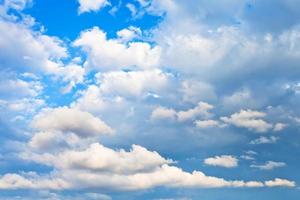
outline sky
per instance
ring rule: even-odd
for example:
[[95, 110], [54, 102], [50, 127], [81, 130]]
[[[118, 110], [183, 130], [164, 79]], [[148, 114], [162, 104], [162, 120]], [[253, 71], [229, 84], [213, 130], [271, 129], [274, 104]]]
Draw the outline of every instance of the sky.
[[298, 200], [300, 196], [300, 131], [300, 0], [209, 0], [0, 0], [0, 200], [142, 200], [241, 200], [265, 199], [279, 200], [283, 199]]

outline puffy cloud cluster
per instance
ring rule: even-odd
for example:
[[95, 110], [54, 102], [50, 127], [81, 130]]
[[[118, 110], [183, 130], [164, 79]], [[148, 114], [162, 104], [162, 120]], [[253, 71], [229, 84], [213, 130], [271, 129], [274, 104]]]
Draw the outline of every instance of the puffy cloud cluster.
[[214, 108], [214, 106], [205, 102], [199, 102], [196, 107], [187, 110], [177, 111], [173, 110], [175, 109], [170, 109], [162, 107], [158, 107], [153, 110], [150, 117], [152, 120], [167, 119], [175, 119], [179, 121], [179, 122], [183, 122], [189, 120], [194, 120], [195, 118], [200, 116], [204, 118], [210, 117], [213, 114], [209, 112]]
[[[20, 159], [49, 167], [50, 171], [44, 174], [28, 173], [8, 173], [0, 176], [0, 189], [51, 189], [55, 190], [78, 189], [138, 190], [159, 187], [183, 188], [206, 187], [210, 188], [227, 187], [296, 187], [296, 182], [278, 178], [273, 180], [261, 181], [226, 180], [222, 178], [207, 175], [200, 171], [187, 171], [177, 166], [175, 161], [167, 158], [154, 151], [155, 147], [136, 145], [140, 142], [137, 138], [129, 150], [125, 146], [137, 135], [145, 135], [139, 131], [149, 129], [147, 134], [154, 132], [153, 124], [146, 124], [144, 118], [155, 105], [162, 105], [153, 109], [150, 117], [151, 121], [169, 120], [178, 122], [165, 133], [169, 139], [182, 130], [182, 126], [190, 126], [192, 121], [196, 129], [188, 127], [183, 133], [183, 137], [194, 137], [201, 142], [207, 128], [227, 128], [235, 133], [233, 126], [256, 132], [281, 131], [288, 126], [287, 122], [282, 123], [266, 112], [257, 111], [264, 107], [286, 103], [283, 107], [287, 112], [292, 106], [297, 114], [298, 88], [297, 80], [300, 74], [298, 66], [300, 55], [299, 27], [293, 26], [296, 20], [285, 20], [289, 23], [269, 26], [270, 19], [261, 14], [262, 22], [268, 22], [266, 27], [253, 28], [255, 19], [249, 10], [255, 5], [258, 10], [271, 3], [252, 2], [246, 5], [244, 1], [232, 0], [225, 3], [214, 1], [140, 0], [126, 4], [134, 17], [141, 17], [145, 13], [161, 16], [158, 26], [146, 33], [142, 28], [131, 26], [118, 31], [111, 37], [109, 33], [97, 27], [82, 31], [79, 36], [72, 44], [70, 53], [65, 42], [57, 37], [49, 36], [42, 30], [37, 30], [34, 19], [25, 15], [16, 16], [7, 14], [10, 9], [21, 11], [31, 0], [6, 0], [0, 7], [0, 49], [5, 49], [0, 55], [0, 62], [4, 70], [25, 74], [22, 78], [18, 76], [0, 80], [0, 107], [18, 111], [31, 110], [38, 113], [38, 108], [46, 103], [69, 106], [44, 109], [32, 119], [31, 126], [35, 132], [30, 134], [26, 148], [20, 155]], [[41, 80], [30, 73], [53, 78], [63, 94], [70, 92], [77, 84], [88, 84], [81, 91], [77, 91], [70, 103], [53, 102], [47, 95], [41, 95], [44, 86]], [[232, 155], [222, 155], [204, 159], [205, 165], [233, 168], [243, 161]], [[98, 11], [112, 3], [106, 0], [78, 0], [79, 6], [78, 10], [79, 14]], [[298, 17], [297, 3], [293, 1], [280, 2], [276, 0], [274, 4], [287, 8], [279, 14], [282, 18], [287, 11]], [[252, 164], [250, 167], [266, 170], [287, 166], [284, 162], [269, 161], [262, 165]], [[277, 143], [279, 137], [267, 136], [250, 141], [250, 144]], [[118, 133], [120, 138], [113, 138], [111, 143], [99, 143], [100, 138], [110, 137], [114, 131], [124, 129], [124, 133]], [[73, 47], [80, 47], [84, 64], [81, 67], [81, 57], [72, 58]], [[244, 160], [255, 160], [253, 152], [241, 156]], [[112, 128], [104, 122], [111, 118], [116, 127]], [[188, 149], [189, 153], [194, 151], [188, 142], [181, 149]], [[212, 114], [213, 104], [219, 107], [218, 111]], [[121, 109], [130, 110], [130, 114], [124, 115]], [[287, 79], [289, 87], [283, 87]], [[147, 145], [154, 141], [142, 141]], [[163, 131], [165, 127], [159, 126], [159, 130]], [[125, 134], [132, 131], [134, 136]], [[16, 115], [15, 120], [23, 118]], [[85, 82], [85, 75], [90, 79]], [[162, 143], [167, 141], [161, 138]], [[232, 114], [227, 116], [229, 110]], [[51, 85], [46, 82], [46, 87]], [[222, 143], [222, 139], [216, 139]]]
[[204, 161], [204, 163], [207, 165], [218, 166], [222, 167], [229, 168], [237, 167], [238, 165], [238, 159], [236, 157], [229, 155], [220, 155], [222, 156], [218, 156], [207, 158]]
[[105, 0], [78, 0], [79, 6], [80, 4], [78, 11], [80, 13], [95, 11], [97, 11], [106, 6], [110, 4], [109, 1]]
[[87, 112], [82, 111], [65, 107], [59, 107], [61, 108], [46, 109], [34, 117], [32, 123], [32, 127], [40, 131], [53, 131], [58, 130], [64, 132], [73, 132], [79, 136], [84, 137], [93, 136], [101, 134], [111, 134], [114, 130], [111, 128], [98, 118], [94, 116]]
[[[55, 190], [68, 189], [97, 189], [104, 188], [116, 190], [138, 190], [151, 188], [160, 186], [169, 187], [258, 187], [267, 186], [267, 182], [231, 180], [206, 175], [200, 171], [187, 172], [180, 168], [173, 165], [175, 162], [162, 156], [154, 151], [150, 151], [143, 147], [138, 145], [132, 145], [132, 149], [128, 151], [123, 149], [117, 150], [102, 145], [96, 142], [90, 141], [89, 145], [73, 146], [68, 146], [61, 150], [42, 148], [38, 152], [31, 149], [30, 143], [34, 141], [35, 145], [44, 144], [47, 140], [47, 136], [58, 131], [64, 134], [71, 132], [79, 136], [78, 140], [85, 143], [84, 138], [95, 135], [108, 133], [112, 130], [99, 119], [86, 112], [64, 107], [41, 111], [41, 113], [34, 117], [32, 124], [35, 128], [48, 133], [40, 136], [39, 133], [35, 134], [29, 143], [29, 148], [21, 154], [21, 158], [23, 159], [52, 167], [54, 170], [48, 174], [44, 175], [39, 175], [35, 173], [23, 174], [5, 174], [0, 177], [0, 188], [5, 189], [51, 189]], [[208, 158], [206, 163], [228, 167], [232, 167], [237, 166], [237, 159], [231, 156], [219, 156], [221, 157]], [[288, 180], [283, 180], [283, 185], [277, 183], [277, 186], [293, 186], [293, 183]], [[69, 137], [57, 137], [57, 141], [69, 140]], [[36, 139], [36, 137], [41, 137], [40, 139]]]
[[276, 143], [279, 139], [279, 137], [272, 136], [268, 137], [262, 136], [258, 138], [251, 141], [250, 140], [250, 144], [272, 144]]
[[[124, 30], [118, 33], [119, 38], [112, 39], [108, 39], [106, 33], [97, 27], [82, 32], [80, 36], [74, 43], [75, 47], [80, 47], [87, 55], [87, 59], [85, 62], [84, 66], [90, 69], [95, 69], [101, 71], [116, 69], [131, 68], [140, 68], [145, 69], [154, 68], [159, 66], [160, 57], [161, 49], [157, 46], [152, 47], [149, 43], [145, 42], [129, 41], [124, 41], [126, 37], [126, 39], [133, 39], [134, 36], [128, 36], [128, 34], [132, 34], [132, 29], [130, 33]], [[133, 31], [137, 31], [136, 29]]]
[[225, 122], [226, 123], [231, 124], [238, 127], [241, 127], [256, 131], [257, 132], [266, 132], [272, 128], [274, 126], [273, 125], [263, 120], [263, 119], [266, 115], [267, 114], [262, 112], [250, 110], [242, 110], [238, 113], [235, 113], [233, 114], [229, 117], [221, 117], [221, 120]]
[[257, 168], [261, 170], [271, 170], [275, 168], [285, 167], [286, 165], [286, 163], [282, 162], [267, 161], [265, 164], [261, 165], [252, 164], [250, 167], [255, 168]]

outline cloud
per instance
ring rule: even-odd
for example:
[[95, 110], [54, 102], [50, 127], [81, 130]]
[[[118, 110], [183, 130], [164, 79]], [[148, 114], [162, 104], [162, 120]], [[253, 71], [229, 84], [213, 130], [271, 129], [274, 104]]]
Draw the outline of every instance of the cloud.
[[272, 136], [268, 137], [262, 136], [256, 139], [251, 141], [250, 144], [272, 144], [276, 143], [279, 139], [278, 137]]
[[132, 42], [124, 43], [124, 30], [119, 33], [120, 38], [112, 39], [108, 39], [106, 33], [101, 30], [97, 27], [95, 27], [89, 30], [83, 31], [78, 39], [74, 41], [74, 46], [79, 47], [83, 49], [87, 56], [84, 66], [90, 69], [95, 69], [99, 71], [122, 69], [123, 68], [131, 68], [129, 67], [146, 69], [153, 68], [159, 66], [160, 52], [160, 48], [156, 46], [152, 47], [149, 43], [145, 42]]
[[[45, 177], [36, 175], [33, 177], [25, 177], [15, 174], [11, 174], [3, 175], [0, 181], [0, 188], [10, 189], [19, 188], [45, 188], [57, 190], [58, 189], [85, 189], [89, 188], [98, 189], [102, 188], [125, 191], [130, 190], [142, 190], [162, 186], [174, 188], [208, 188], [231, 187], [260, 187], [267, 186], [263, 182], [251, 181], [231, 181], [211, 176], [206, 175], [200, 171], [186, 172], [179, 168], [168, 164], [173, 162], [162, 157], [158, 153], [149, 151], [143, 147], [137, 146], [133, 146], [131, 151], [127, 152], [124, 150], [116, 151], [95, 143], [83, 151], [69, 151], [63, 152], [57, 155], [45, 154], [41, 154], [40, 157], [26, 157], [41, 164], [54, 166], [56, 170], [51, 176]], [[288, 186], [285, 184], [278, 184], [275, 186]], [[225, 165], [232, 167], [233, 163]]]
[[137, 38], [140, 37], [141, 37], [142, 33], [141, 29], [133, 26], [129, 26], [129, 27], [118, 31], [117, 34], [118, 38], [123, 42], [127, 42]]
[[266, 116], [266, 113], [261, 112], [257, 111], [249, 110], [250, 109], [246, 110], [241, 110], [239, 113], [235, 113], [233, 114], [229, 117], [221, 117], [221, 120], [225, 122], [226, 123], [234, 125], [234, 126], [246, 128], [250, 130], [252, 130], [256, 132], [266, 132], [272, 128], [273, 127], [272, 124], [271, 124], [267, 122], [262, 119], [263, 118]]
[[252, 156], [248, 155], [241, 155], [240, 158], [247, 160], [254, 160], [256, 159]]
[[203, 116], [205, 118], [210, 116], [212, 114], [209, 111], [215, 107], [205, 102], [199, 102], [197, 106], [191, 109], [184, 111], [178, 111], [177, 113], [178, 121], [184, 121], [188, 120], [193, 119], [198, 116]]
[[198, 103], [196, 102], [207, 100], [207, 101], [211, 100], [215, 100], [217, 98], [217, 94], [215, 92], [214, 88], [211, 84], [203, 82], [191, 80], [186, 80], [184, 81], [183, 82], [182, 80], [180, 92], [181, 91], [183, 95], [183, 101], [185, 102]]
[[26, 97], [35, 97], [39, 95], [43, 88], [42, 83], [38, 81], [25, 81], [21, 79], [7, 79], [3, 78], [0, 82], [0, 98], [3, 99], [8, 99], [12, 100], [13, 99], [18, 99]]
[[220, 126], [219, 122], [215, 120], [196, 120], [195, 123], [196, 127], [199, 128], [205, 128], [218, 127]]
[[[38, 25], [34, 21], [28, 24], [25, 18], [21, 18], [18, 22], [1, 19], [0, 22], [0, 35], [1, 41], [0, 48], [7, 50], [0, 55], [0, 62], [5, 64], [2, 70], [14, 71], [24, 73], [32, 72], [36, 74], [41, 74], [50, 75], [61, 80], [64, 83], [68, 84], [68, 89], [65, 89], [66, 92], [70, 91], [76, 84], [83, 82], [85, 71], [82, 67], [71, 62], [66, 64], [62, 60], [69, 56], [67, 48], [63, 41], [56, 37], [51, 37], [45, 34], [40, 30], [36, 31], [33, 27]], [[6, 31], [9, 30], [9, 35]], [[14, 47], [18, 46], [18, 48]]]
[[57, 169], [67, 169], [90, 170], [95, 172], [95, 173], [99, 172], [117, 174], [130, 174], [143, 173], [155, 170], [155, 169], [164, 164], [170, 164], [174, 161], [162, 157], [156, 152], [149, 151], [145, 148], [138, 145], [132, 145], [132, 149], [128, 152], [123, 149], [116, 151], [112, 149], [105, 147], [98, 143], [93, 143], [86, 149], [82, 151], [74, 150], [66, 150], [57, 154], [58, 155], [44, 154], [38, 155], [34, 154], [30, 155], [24, 155], [24, 158], [46, 165], [53, 166]]
[[171, 81], [172, 75], [157, 69], [153, 70], [137, 71], [131, 71], [127, 72], [123, 71], [113, 71], [104, 73], [100, 73], [96, 74], [97, 81], [100, 86], [99, 87], [101, 93], [106, 94], [114, 94], [118, 96], [132, 97], [139, 97], [145, 95], [149, 92], [153, 92], [158, 93], [166, 89], [170, 81]]
[[[33, 70], [37, 71], [41, 69], [47, 72], [51, 73], [52, 68], [59, 64], [56, 61], [67, 56], [67, 49], [63, 46], [62, 41], [55, 37], [50, 37], [39, 32], [32, 31], [30, 26], [23, 23], [12, 23], [14, 22], [0, 20], [0, 36], [3, 42], [1, 42], [1, 48], [6, 50], [5, 52], [1, 53], [0, 58], [1, 63], [6, 63], [6, 67], [16, 68], [16, 66], [20, 70], [32, 71]], [[7, 34], [6, 30], [9, 30], [10, 34]], [[16, 45], [18, 48], [16, 49]]]
[[267, 161], [264, 165], [257, 165], [253, 164], [249, 167], [256, 168], [257, 168], [261, 170], [271, 170], [277, 168], [285, 167], [286, 165], [286, 163], [282, 162]]
[[295, 185], [296, 185], [294, 181], [290, 181], [285, 179], [276, 178], [276, 179], [270, 181], [266, 181], [265, 184], [266, 186], [271, 187], [281, 186], [290, 187], [295, 187]]
[[222, 156], [218, 156], [207, 158], [204, 161], [204, 163], [207, 165], [217, 166], [221, 167], [230, 168], [237, 167], [238, 165], [238, 159], [236, 157], [229, 155], [220, 155]]
[[80, 5], [78, 9], [79, 14], [86, 12], [89, 12], [94, 11], [94, 12], [98, 11], [102, 8], [108, 5], [110, 5], [109, 1], [105, 0], [78, 0], [79, 5]]
[[103, 122], [103, 121], [87, 112], [81, 111], [76, 109], [64, 107], [60, 107], [52, 109], [45, 109], [40, 113], [34, 117], [31, 126], [36, 129], [42, 131], [56, 131], [71, 132], [81, 137], [86, 137], [95, 136], [103, 134], [111, 134], [113, 131], [113, 129]]
[[289, 125], [282, 123], [276, 123], [274, 126], [273, 130], [277, 132], [277, 131], [281, 131], [287, 127]]
[[154, 109], [151, 114], [150, 119], [153, 120], [167, 119], [174, 120], [176, 119], [176, 114], [177, 114], [175, 110], [174, 109], [170, 109], [162, 107], [158, 107]]
[[158, 119], [169, 119], [173, 120], [175, 119], [180, 122], [182, 122], [195, 119], [195, 118], [200, 116], [204, 118], [210, 117], [212, 115], [209, 111], [214, 108], [214, 106], [205, 102], [200, 101], [195, 107], [187, 110], [176, 111], [173, 109], [166, 108], [162, 107], [158, 107], [153, 110], [150, 118], [153, 120]]
[[72, 103], [71, 107], [74, 108], [81, 110], [91, 112], [89, 113], [97, 114], [109, 112], [109, 113], [119, 111], [124, 109], [127, 105], [125, 99], [119, 96], [113, 97], [107, 97], [101, 92], [100, 88], [96, 85], [89, 85], [87, 89], [82, 91], [79, 93], [79, 97], [76, 101]]

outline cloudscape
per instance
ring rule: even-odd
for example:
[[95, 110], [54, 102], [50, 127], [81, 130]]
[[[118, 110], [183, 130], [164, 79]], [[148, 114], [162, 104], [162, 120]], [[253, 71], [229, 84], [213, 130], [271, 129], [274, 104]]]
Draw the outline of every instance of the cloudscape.
[[190, 200], [251, 200], [255, 199], [272, 200], [298, 200], [300, 196], [300, 161], [300, 0], [81, 0], [0, 0], [0, 200]]

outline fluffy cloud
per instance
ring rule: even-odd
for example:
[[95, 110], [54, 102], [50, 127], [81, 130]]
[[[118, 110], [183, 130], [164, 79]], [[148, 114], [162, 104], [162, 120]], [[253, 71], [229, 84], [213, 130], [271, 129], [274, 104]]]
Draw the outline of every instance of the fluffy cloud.
[[0, 98], [3, 99], [18, 99], [26, 97], [36, 97], [40, 93], [43, 88], [42, 84], [38, 81], [26, 81], [19, 79], [5, 79], [3, 78], [0, 82]]
[[262, 136], [256, 139], [251, 141], [250, 144], [272, 144], [276, 143], [279, 139], [278, 137], [272, 136], [268, 137]]
[[126, 72], [124, 71], [115, 71], [104, 73], [99, 73], [96, 75], [99, 86], [100, 91], [105, 94], [113, 94], [126, 97], [131, 96], [138, 97], [142, 95], [146, 95], [149, 92], [153, 92], [157, 93], [167, 88], [168, 84], [172, 77], [172, 74], [165, 73], [160, 70], [156, 69], [157, 70], [135, 71]]
[[97, 136], [103, 134], [111, 134], [114, 130], [98, 118], [94, 116], [87, 112], [82, 111], [75, 109], [65, 107], [61, 107], [53, 109], [46, 109], [34, 117], [34, 118], [31, 124], [33, 128], [43, 131], [54, 131], [56, 130], [66, 132], [72, 132], [76, 134], [81, 137]]
[[296, 185], [294, 181], [285, 180], [285, 179], [276, 178], [275, 180], [267, 181], [265, 183], [266, 186], [271, 187], [281, 186], [290, 187], [295, 187], [295, 185]]
[[183, 96], [183, 101], [186, 102], [196, 103], [200, 101], [208, 100], [212, 100], [216, 99], [216, 94], [213, 86], [207, 83], [198, 81], [190, 80], [186, 80], [181, 83], [181, 86], [180, 91], [182, 92]]
[[126, 42], [130, 41], [141, 36], [142, 34], [142, 33], [141, 29], [136, 27], [130, 26], [130, 27], [123, 29], [117, 32], [117, 36], [119, 37], [121, 41]]
[[[2, 70], [10, 70], [27, 73], [31, 72], [50, 75], [60, 79], [63, 83], [67, 83], [68, 85], [64, 91], [68, 92], [77, 84], [83, 82], [83, 77], [85, 73], [84, 69], [80, 66], [73, 63], [65, 64], [61, 61], [69, 56], [67, 49], [63, 41], [56, 37], [51, 37], [46, 35], [41, 31], [37, 31], [33, 30], [33, 26], [35, 26], [34, 19], [29, 24], [28, 20], [21, 18], [19, 23], [13, 22], [15, 21], [0, 19], [0, 39], [1, 37], [0, 49], [7, 49], [0, 56], [0, 62], [5, 64]], [[9, 30], [9, 35], [6, 31]]]
[[93, 11], [97, 11], [106, 6], [110, 4], [109, 1], [105, 0], [78, 0], [78, 2], [80, 5], [78, 11], [80, 13], [88, 12]]
[[233, 114], [229, 117], [221, 117], [221, 120], [225, 122], [226, 123], [234, 125], [238, 127], [241, 127], [258, 132], [265, 132], [269, 130], [273, 127], [272, 124], [271, 124], [267, 122], [262, 119], [263, 118], [266, 116], [266, 113], [250, 110], [242, 110], [238, 113], [235, 113]]
[[238, 159], [236, 157], [229, 155], [220, 155], [222, 156], [218, 156], [207, 158], [204, 161], [205, 164], [208, 165], [224, 167], [229, 168], [237, 167], [238, 165]]
[[[0, 45], [1, 49], [6, 49], [6, 52], [1, 53], [0, 60], [1, 63], [6, 63], [6, 67], [17, 68], [19, 67], [19, 70], [28, 70], [26, 71], [35, 70], [37, 71], [41, 69], [51, 73], [54, 67], [55, 70], [58, 64], [56, 61], [67, 56], [67, 49], [63, 46], [62, 41], [57, 38], [44, 35], [40, 32], [35, 32], [31, 30], [29, 25], [20, 23], [19, 24], [8, 21], [0, 20], [0, 36], [2, 40]], [[7, 30], [10, 30], [8, 35]], [[18, 48], [16, 49], [16, 45]]]
[[193, 119], [198, 116], [208, 117], [212, 114], [209, 111], [215, 107], [205, 102], [199, 102], [197, 106], [191, 109], [184, 111], [179, 111], [177, 114], [179, 122], [180, 121], [185, 121], [191, 119]]
[[149, 43], [143, 42], [132, 42], [124, 43], [124, 31], [118, 33], [121, 38], [113, 39], [108, 39], [105, 32], [96, 27], [92, 28], [92, 29], [82, 32], [80, 36], [74, 43], [75, 46], [82, 48], [87, 55], [87, 59], [85, 63], [85, 67], [95, 69], [101, 71], [113, 69], [117, 69], [128, 68], [130, 67], [147, 69], [156, 67], [159, 65], [160, 53], [160, 48], [156, 46], [152, 47]]
[[199, 128], [205, 128], [216, 127], [220, 126], [220, 123], [218, 121], [214, 120], [196, 120], [195, 123], [196, 127]]
[[[206, 188], [225, 187], [257, 187], [270, 186], [262, 182], [252, 181], [247, 182], [238, 180], [230, 181], [219, 178], [206, 175], [200, 171], [186, 172], [177, 167], [168, 165], [173, 161], [165, 159], [155, 152], [151, 152], [144, 148], [139, 146], [133, 146], [132, 150], [128, 152], [123, 150], [117, 151], [110, 149], [99, 144], [95, 143], [84, 151], [69, 151], [56, 155], [46, 154], [29, 158], [37, 162], [56, 167], [56, 172], [49, 177], [47, 183], [44, 176], [25, 177], [15, 174], [10, 174], [2, 176], [0, 183], [2, 182], [2, 188], [10, 189], [17, 188], [42, 188], [57, 189], [59, 182], [59, 189], [68, 188], [108, 188], [116, 190], [138, 190], [151, 188], [160, 186], [171, 187], [202, 187]], [[7, 180], [6, 176], [14, 178], [14, 181]], [[275, 186], [286, 186], [288, 185], [279, 183]], [[287, 179], [282, 181], [290, 182]], [[234, 164], [226, 164], [231, 166]]]
[[196, 107], [187, 110], [177, 111], [173, 110], [175, 109], [170, 109], [162, 107], [158, 107], [153, 110], [151, 115], [151, 119], [155, 120], [156, 119], [175, 119], [179, 121], [180, 122], [182, 122], [195, 119], [195, 118], [200, 116], [204, 118], [210, 117], [212, 115], [210, 112], [210, 110], [214, 108], [214, 106], [205, 102], [199, 102]]
[[287, 124], [281, 123], [277, 123], [274, 125], [274, 129], [272, 130], [277, 131], [281, 131], [287, 127]]
[[152, 111], [150, 118], [151, 120], [155, 120], [166, 119], [175, 120], [176, 118], [176, 114], [177, 114], [175, 110], [174, 109], [170, 109], [162, 107], [158, 107]]
[[256, 168], [257, 168], [261, 170], [271, 170], [275, 168], [285, 167], [286, 165], [286, 163], [282, 162], [267, 161], [264, 165], [259, 165], [253, 164], [249, 167]]
[[88, 148], [83, 151], [73, 150], [67, 150], [63, 152], [58, 153], [58, 155], [45, 154], [39, 155], [27, 155], [26, 158], [40, 163], [55, 167], [58, 169], [77, 169], [97, 171], [116, 174], [133, 174], [147, 172], [155, 170], [158, 167], [164, 164], [170, 164], [174, 161], [165, 159], [156, 152], [149, 151], [143, 147], [136, 145], [132, 145], [132, 149], [128, 152], [122, 149], [118, 151], [105, 147], [98, 143], [92, 143]]

